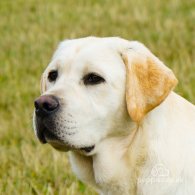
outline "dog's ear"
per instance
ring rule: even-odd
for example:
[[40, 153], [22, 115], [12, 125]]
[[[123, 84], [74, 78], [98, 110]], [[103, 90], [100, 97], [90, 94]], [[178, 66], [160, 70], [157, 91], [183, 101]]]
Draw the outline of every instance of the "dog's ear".
[[40, 84], [40, 91], [42, 95], [46, 90], [46, 79], [44, 75], [45, 74], [42, 74]]
[[138, 42], [132, 42], [132, 47], [122, 52], [122, 57], [124, 62], [126, 66], [126, 99], [128, 112], [133, 121], [139, 122], [143, 119], [146, 114], [157, 106], [167, 97], [170, 92], [177, 84], [177, 80], [175, 76], [171, 70], [167, 67], [156, 57], [148, 50], [145, 46]]

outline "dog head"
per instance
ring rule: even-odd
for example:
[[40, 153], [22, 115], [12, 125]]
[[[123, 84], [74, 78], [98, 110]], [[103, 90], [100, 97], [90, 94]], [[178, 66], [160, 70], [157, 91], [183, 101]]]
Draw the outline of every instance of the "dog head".
[[42, 75], [41, 84], [41, 96], [35, 100], [34, 127], [37, 137], [44, 143], [48, 142], [55, 148], [61, 150], [79, 150], [89, 154], [98, 143], [110, 136], [116, 136], [129, 133], [129, 128], [132, 123], [140, 123], [144, 118], [146, 114], [160, 104], [166, 98], [177, 82], [176, 78], [170, 69], [168, 68], [142, 44], [134, 41], [130, 42], [119, 38], [101, 38], [90, 37], [86, 38], [65, 41], [60, 44], [50, 63]]

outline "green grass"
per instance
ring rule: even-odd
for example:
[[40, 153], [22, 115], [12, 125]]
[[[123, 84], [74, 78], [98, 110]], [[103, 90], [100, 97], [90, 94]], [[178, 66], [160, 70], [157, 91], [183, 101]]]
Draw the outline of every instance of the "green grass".
[[0, 0], [0, 46], [1, 50], [0, 55], [0, 194], [12, 195], [15, 194], [45, 194], [49, 195], [56, 194], [76, 195], [83, 194], [96, 194], [93, 190], [79, 182], [72, 173], [70, 167], [66, 154], [58, 152], [53, 149], [49, 146], [41, 145], [36, 139], [33, 132], [32, 124], [33, 101], [39, 94], [39, 82], [41, 73], [47, 65], [55, 48], [60, 40], [91, 35], [102, 36], [120, 36], [129, 39], [135, 39], [144, 43], [162, 60], [173, 69], [180, 82], [176, 90], [180, 94], [195, 104], [195, 71], [193, 47], [194, 41], [194, 28], [195, 14], [193, 0], [150, 0], [76, 0], [44, 0], [40, 1], [36, 0]]

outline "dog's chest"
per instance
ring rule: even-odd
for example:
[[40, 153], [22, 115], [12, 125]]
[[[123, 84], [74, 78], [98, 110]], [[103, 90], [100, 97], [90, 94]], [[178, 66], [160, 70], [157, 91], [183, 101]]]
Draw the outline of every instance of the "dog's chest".
[[108, 157], [102, 153], [101, 154], [101, 155], [94, 156], [93, 159], [93, 169], [95, 181], [105, 194], [118, 194], [122, 193], [123, 194], [127, 194], [128, 191], [129, 193], [129, 186], [128, 182], [130, 178], [129, 170], [126, 165], [124, 160], [114, 155]]
[[117, 195], [121, 194], [126, 195], [133, 194], [132, 192], [134, 191], [129, 184], [130, 183], [129, 176], [126, 175], [128, 174], [119, 175], [115, 175], [109, 176], [107, 175], [102, 171], [101, 177], [98, 177], [96, 173], [95, 176], [95, 181], [98, 188], [102, 194], [107, 195]]
[[89, 157], [84, 157], [73, 153], [71, 156], [71, 162], [73, 170], [79, 179], [84, 182], [92, 185], [100, 192], [106, 195], [113, 195], [124, 194], [122, 195], [134, 194], [135, 187], [133, 181], [131, 181], [130, 171], [125, 164], [125, 162], [119, 158], [115, 159], [107, 159], [104, 155], [104, 159], [103, 156], [96, 156], [90, 159]]

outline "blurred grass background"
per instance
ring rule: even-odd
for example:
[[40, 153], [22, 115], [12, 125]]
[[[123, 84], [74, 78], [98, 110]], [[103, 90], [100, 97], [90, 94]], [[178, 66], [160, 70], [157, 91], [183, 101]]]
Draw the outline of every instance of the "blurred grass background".
[[36, 0], [0, 0], [0, 58], [0, 194], [6, 194], [10, 195], [17, 194], [45, 194], [49, 195], [58, 194], [72, 195], [89, 194], [96, 194], [92, 189], [79, 182], [72, 173], [65, 153], [58, 152], [48, 146], [42, 146], [35, 138], [32, 128], [32, 123], [33, 101], [39, 94], [39, 82], [41, 73], [47, 65], [53, 52], [60, 40], [71, 38], [93, 35], [100, 36], [120, 36], [131, 40], [135, 39], [140, 41], [147, 45], [166, 64], [173, 69], [180, 82], [176, 90], [180, 94], [195, 104], [195, 74], [194, 55], [194, 35], [195, 5], [193, 0], [111, 0], [44, 0], [40, 1]]

